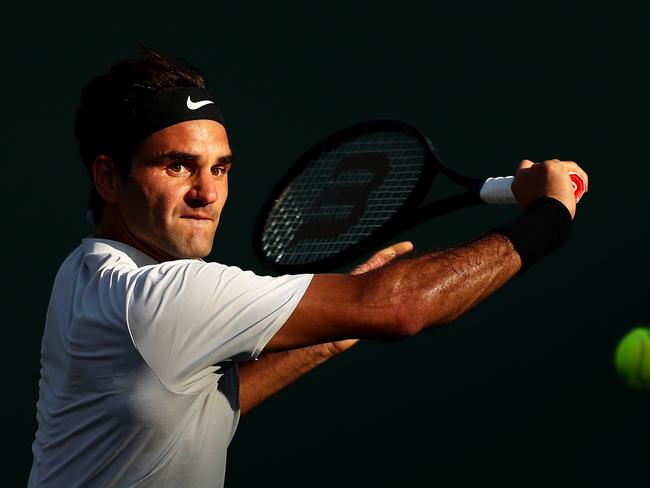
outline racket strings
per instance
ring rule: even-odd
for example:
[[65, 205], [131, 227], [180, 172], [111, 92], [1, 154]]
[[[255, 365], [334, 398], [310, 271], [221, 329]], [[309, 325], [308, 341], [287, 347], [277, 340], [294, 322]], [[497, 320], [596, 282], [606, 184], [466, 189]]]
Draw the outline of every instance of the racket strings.
[[364, 239], [386, 223], [401, 207], [410, 195], [421, 176], [425, 162], [425, 151], [418, 139], [408, 133], [387, 131], [358, 136], [335, 144], [317, 154], [291, 182], [276, 200], [265, 223], [262, 241], [262, 250], [267, 259], [276, 263], [298, 265], [319, 261], [342, 251]]

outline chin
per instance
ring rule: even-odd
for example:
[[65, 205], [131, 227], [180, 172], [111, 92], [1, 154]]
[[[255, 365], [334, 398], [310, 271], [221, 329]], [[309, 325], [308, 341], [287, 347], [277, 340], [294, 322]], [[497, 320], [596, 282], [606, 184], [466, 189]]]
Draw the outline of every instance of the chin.
[[194, 243], [184, 247], [182, 254], [185, 259], [196, 259], [203, 258], [210, 254], [212, 247], [212, 240], [208, 243]]
[[206, 257], [212, 250], [215, 232], [210, 230], [209, 232], [203, 231], [197, 232], [195, 231], [184, 235], [176, 233], [176, 239], [168, 239], [168, 248], [171, 255], [175, 256], [175, 259], [197, 259]]

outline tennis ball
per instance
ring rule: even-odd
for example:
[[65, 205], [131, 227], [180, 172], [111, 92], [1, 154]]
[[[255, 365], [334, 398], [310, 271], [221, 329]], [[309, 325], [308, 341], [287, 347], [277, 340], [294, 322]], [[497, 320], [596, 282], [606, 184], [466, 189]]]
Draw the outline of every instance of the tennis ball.
[[641, 389], [650, 390], [650, 329], [640, 327], [630, 330], [620, 341], [616, 349], [615, 356], [615, 365], [618, 372], [628, 385], [637, 389]]

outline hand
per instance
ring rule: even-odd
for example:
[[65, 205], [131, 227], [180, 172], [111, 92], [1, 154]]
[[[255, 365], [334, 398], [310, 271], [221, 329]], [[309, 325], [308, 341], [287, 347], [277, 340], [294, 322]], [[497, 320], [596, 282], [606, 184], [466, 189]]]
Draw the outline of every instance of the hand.
[[512, 185], [512, 190], [520, 206], [525, 209], [532, 202], [544, 197], [553, 197], [565, 205], [573, 218], [576, 211], [576, 204], [574, 192], [569, 172], [575, 172], [582, 178], [585, 184], [585, 194], [588, 190], [588, 175], [578, 164], [572, 161], [561, 161], [557, 159], [552, 159], [537, 164], [525, 159], [520, 163]]
[[[353, 269], [350, 273], [352, 275], [358, 275], [382, 267], [397, 257], [407, 253], [413, 250], [413, 244], [409, 241], [403, 241], [388, 247], [376, 253], [365, 262]], [[349, 339], [327, 343], [328, 348], [333, 355], [336, 355], [347, 350], [359, 341], [359, 339]]]

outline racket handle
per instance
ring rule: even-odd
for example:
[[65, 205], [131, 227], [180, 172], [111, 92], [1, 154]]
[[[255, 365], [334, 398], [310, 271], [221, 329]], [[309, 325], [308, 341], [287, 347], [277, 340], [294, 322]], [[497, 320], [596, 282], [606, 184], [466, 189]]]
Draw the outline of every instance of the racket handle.
[[515, 176], [508, 176], [506, 177], [492, 177], [487, 179], [483, 184], [480, 190], [479, 196], [485, 203], [492, 204], [516, 204], [517, 201], [512, 192], [511, 186]]
[[[488, 178], [483, 184], [480, 190], [479, 196], [485, 203], [492, 204], [516, 204], [517, 201], [512, 192], [511, 186], [515, 176], [508, 176], [506, 177], [500, 177]], [[576, 172], [569, 172], [573, 186], [576, 203], [580, 201], [585, 191], [585, 185], [583, 180]]]

